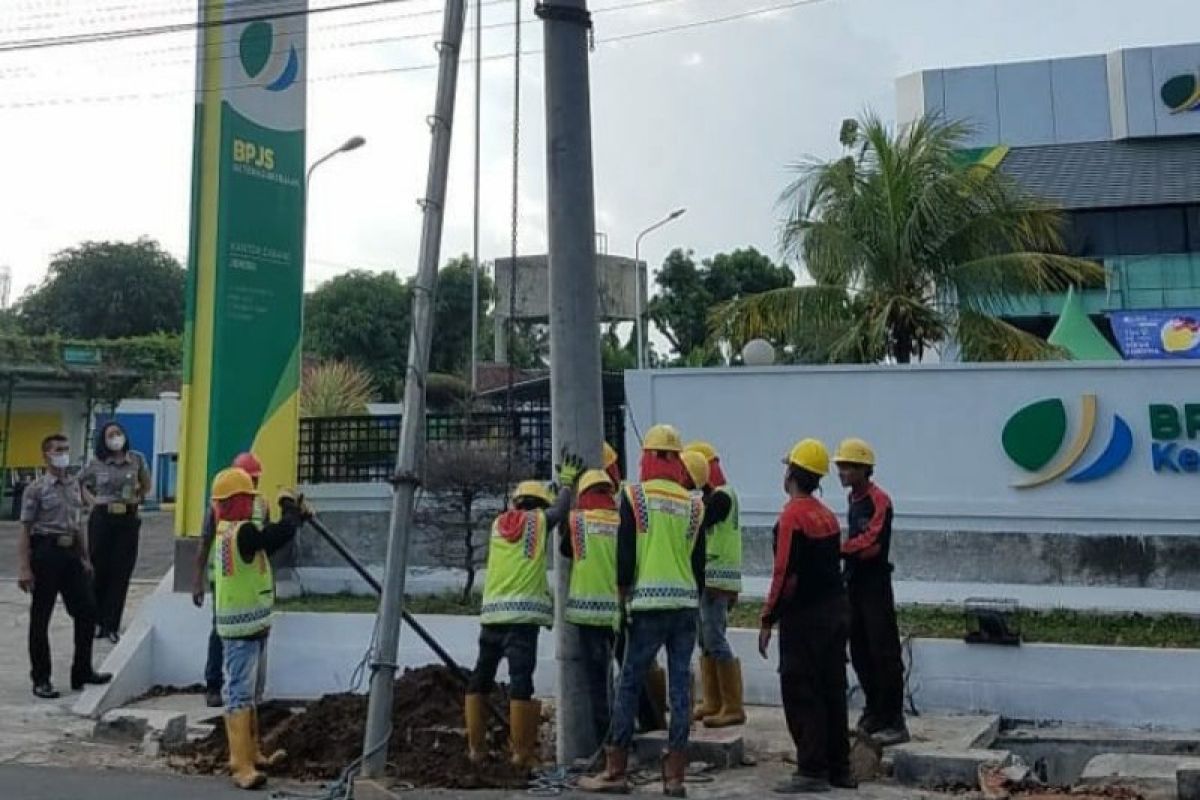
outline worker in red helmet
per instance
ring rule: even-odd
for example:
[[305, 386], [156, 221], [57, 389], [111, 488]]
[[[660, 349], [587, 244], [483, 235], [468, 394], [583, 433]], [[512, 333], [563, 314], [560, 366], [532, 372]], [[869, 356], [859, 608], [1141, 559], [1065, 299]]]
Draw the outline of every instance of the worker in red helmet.
[[[211, 556], [216, 529], [211, 503], [206, 511], [202, 529], [201, 542], [197, 550], [194, 566], [192, 597], [197, 608], [202, 607], [207, 589], [212, 583], [212, 561]], [[214, 618], [208, 641], [205, 675], [206, 693], [206, 706], [214, 708], [223, 706], [222, 691], [224, 685], [222, 640], [217, 633], [214, 602]], [[230, 466], [244, 471], [250, 476], [257, 491], [262, 472], [261, 461], [249, 451], [238, 454], [233, 460]], [[270, 521], [269, 509], [262, 495], [255, 495], [252, 521], [260, 528]]]

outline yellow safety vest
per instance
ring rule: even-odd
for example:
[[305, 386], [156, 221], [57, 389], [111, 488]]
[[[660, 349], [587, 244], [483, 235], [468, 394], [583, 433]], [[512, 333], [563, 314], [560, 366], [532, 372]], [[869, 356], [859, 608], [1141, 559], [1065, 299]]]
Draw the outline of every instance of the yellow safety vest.
[[698, 607], [698, 591], [691, 558], [703, 517], [703, 502], [700, 496], [691, 494], [676, 483], [666, 480], [654, 480], [639, 484], [630, 484], [624, 492], [632, 510], [637, 528], [637, 559], [635, 583], [631, 594], [630, 607], [632, 611], [653, 610], [672, 610]]
[[619, 624], [619, 612], [616, 580], [617, 534], [620, 522], [619, 513], [611, 510], [574, 511], [569, 518], [569, 533], [572, 542], [573, 562], [571, 571], [568, 602], [564, 614], [567, 622], [582, 625], [617, 628]]
[[265, 552], [259, 550], [249, 564], [245, 562], [238, 549], [239, 530], [247, 524], [246, 520], [218, 522], [214, 547], [216, 558], [213, 595], [216, 606], [216, 624], [218, 635], [224, 638], [249, 638], [269, 630], [273, 612], [275, 593], [272, 569]]
[[499, 530], [499, 517], [492, 526], [480, 620], [482, 624], [533, 624], [551, 627], [553, 622], [553, 606], [547, 578], [547, 524], [545, 511], [524, 511], [523, 530], [515, 541], [508, 540]]
[[730, 487], [719, 487], [714, 492], [725, 493], [731, 501], [730, 511], [725, 520], [711, 527], [706, 533], [706, 552], [705, 587], [734, 592], [740, 592], [742, 588], [742, 538], [739, 520], [739, 502], [736, 494]]

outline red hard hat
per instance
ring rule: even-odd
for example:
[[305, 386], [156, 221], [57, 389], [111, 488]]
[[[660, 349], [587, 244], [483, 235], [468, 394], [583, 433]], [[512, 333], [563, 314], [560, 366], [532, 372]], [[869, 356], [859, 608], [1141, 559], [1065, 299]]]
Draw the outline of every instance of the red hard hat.
[[262, 475], [262, 465], [256, 456], [250, 452], [242, 452], [233, 461], [232, 466], [243, 470], [252, 477], [256, 478]]

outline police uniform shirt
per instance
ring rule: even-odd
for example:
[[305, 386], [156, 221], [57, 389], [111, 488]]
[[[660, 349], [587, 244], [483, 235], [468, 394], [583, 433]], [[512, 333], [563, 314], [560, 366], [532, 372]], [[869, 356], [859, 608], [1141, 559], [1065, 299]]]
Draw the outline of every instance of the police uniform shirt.
[[84, 502], [79, 479], [71, 476], [58, 477], [50, 473], [45, 473], [25, 489], [22, 500], [21, 522], [30, 525], [32, 536], [76, 536], [80, 532], [84, 513]]
[[137, 504], [141, 501], [142, 490], [148, 490], [150, 485], [150, 474], [143, 456], [134, 450], [124, 454], [109, 455], [103, 459], [93, 459], [80, 475], [80, 480], [86, 485], [92, 488], [98, 505], [122, 504]]

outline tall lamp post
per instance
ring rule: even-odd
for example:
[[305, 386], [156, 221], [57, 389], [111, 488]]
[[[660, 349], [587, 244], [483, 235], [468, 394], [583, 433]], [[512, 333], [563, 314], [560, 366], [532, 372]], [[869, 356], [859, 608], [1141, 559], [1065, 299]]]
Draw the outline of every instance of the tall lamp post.
[[312, 178], [313, 174], [317, 167], [336, 156], [342, 153], [353, 151], [365, 145], [366, 141], [364, 137], [360, 136], [353, 136], [338, 147], [315, 161], [307, 170], [305, 184], [306, 193], [305, 197], [307, 206], [307, 190]]
[[642, 288], [642, 272], [640, 256], [640, 247], [642, 240], [645, 236], [677, 219], [686, 213], [687, 208], [680, 208], [672, 212], [666, 217], [643, 230], [636, 238], [634, 251], [635, 257], [635, 304], [637, 343], [637, 363], [638, 369], [645, 369], [645, 342]]

